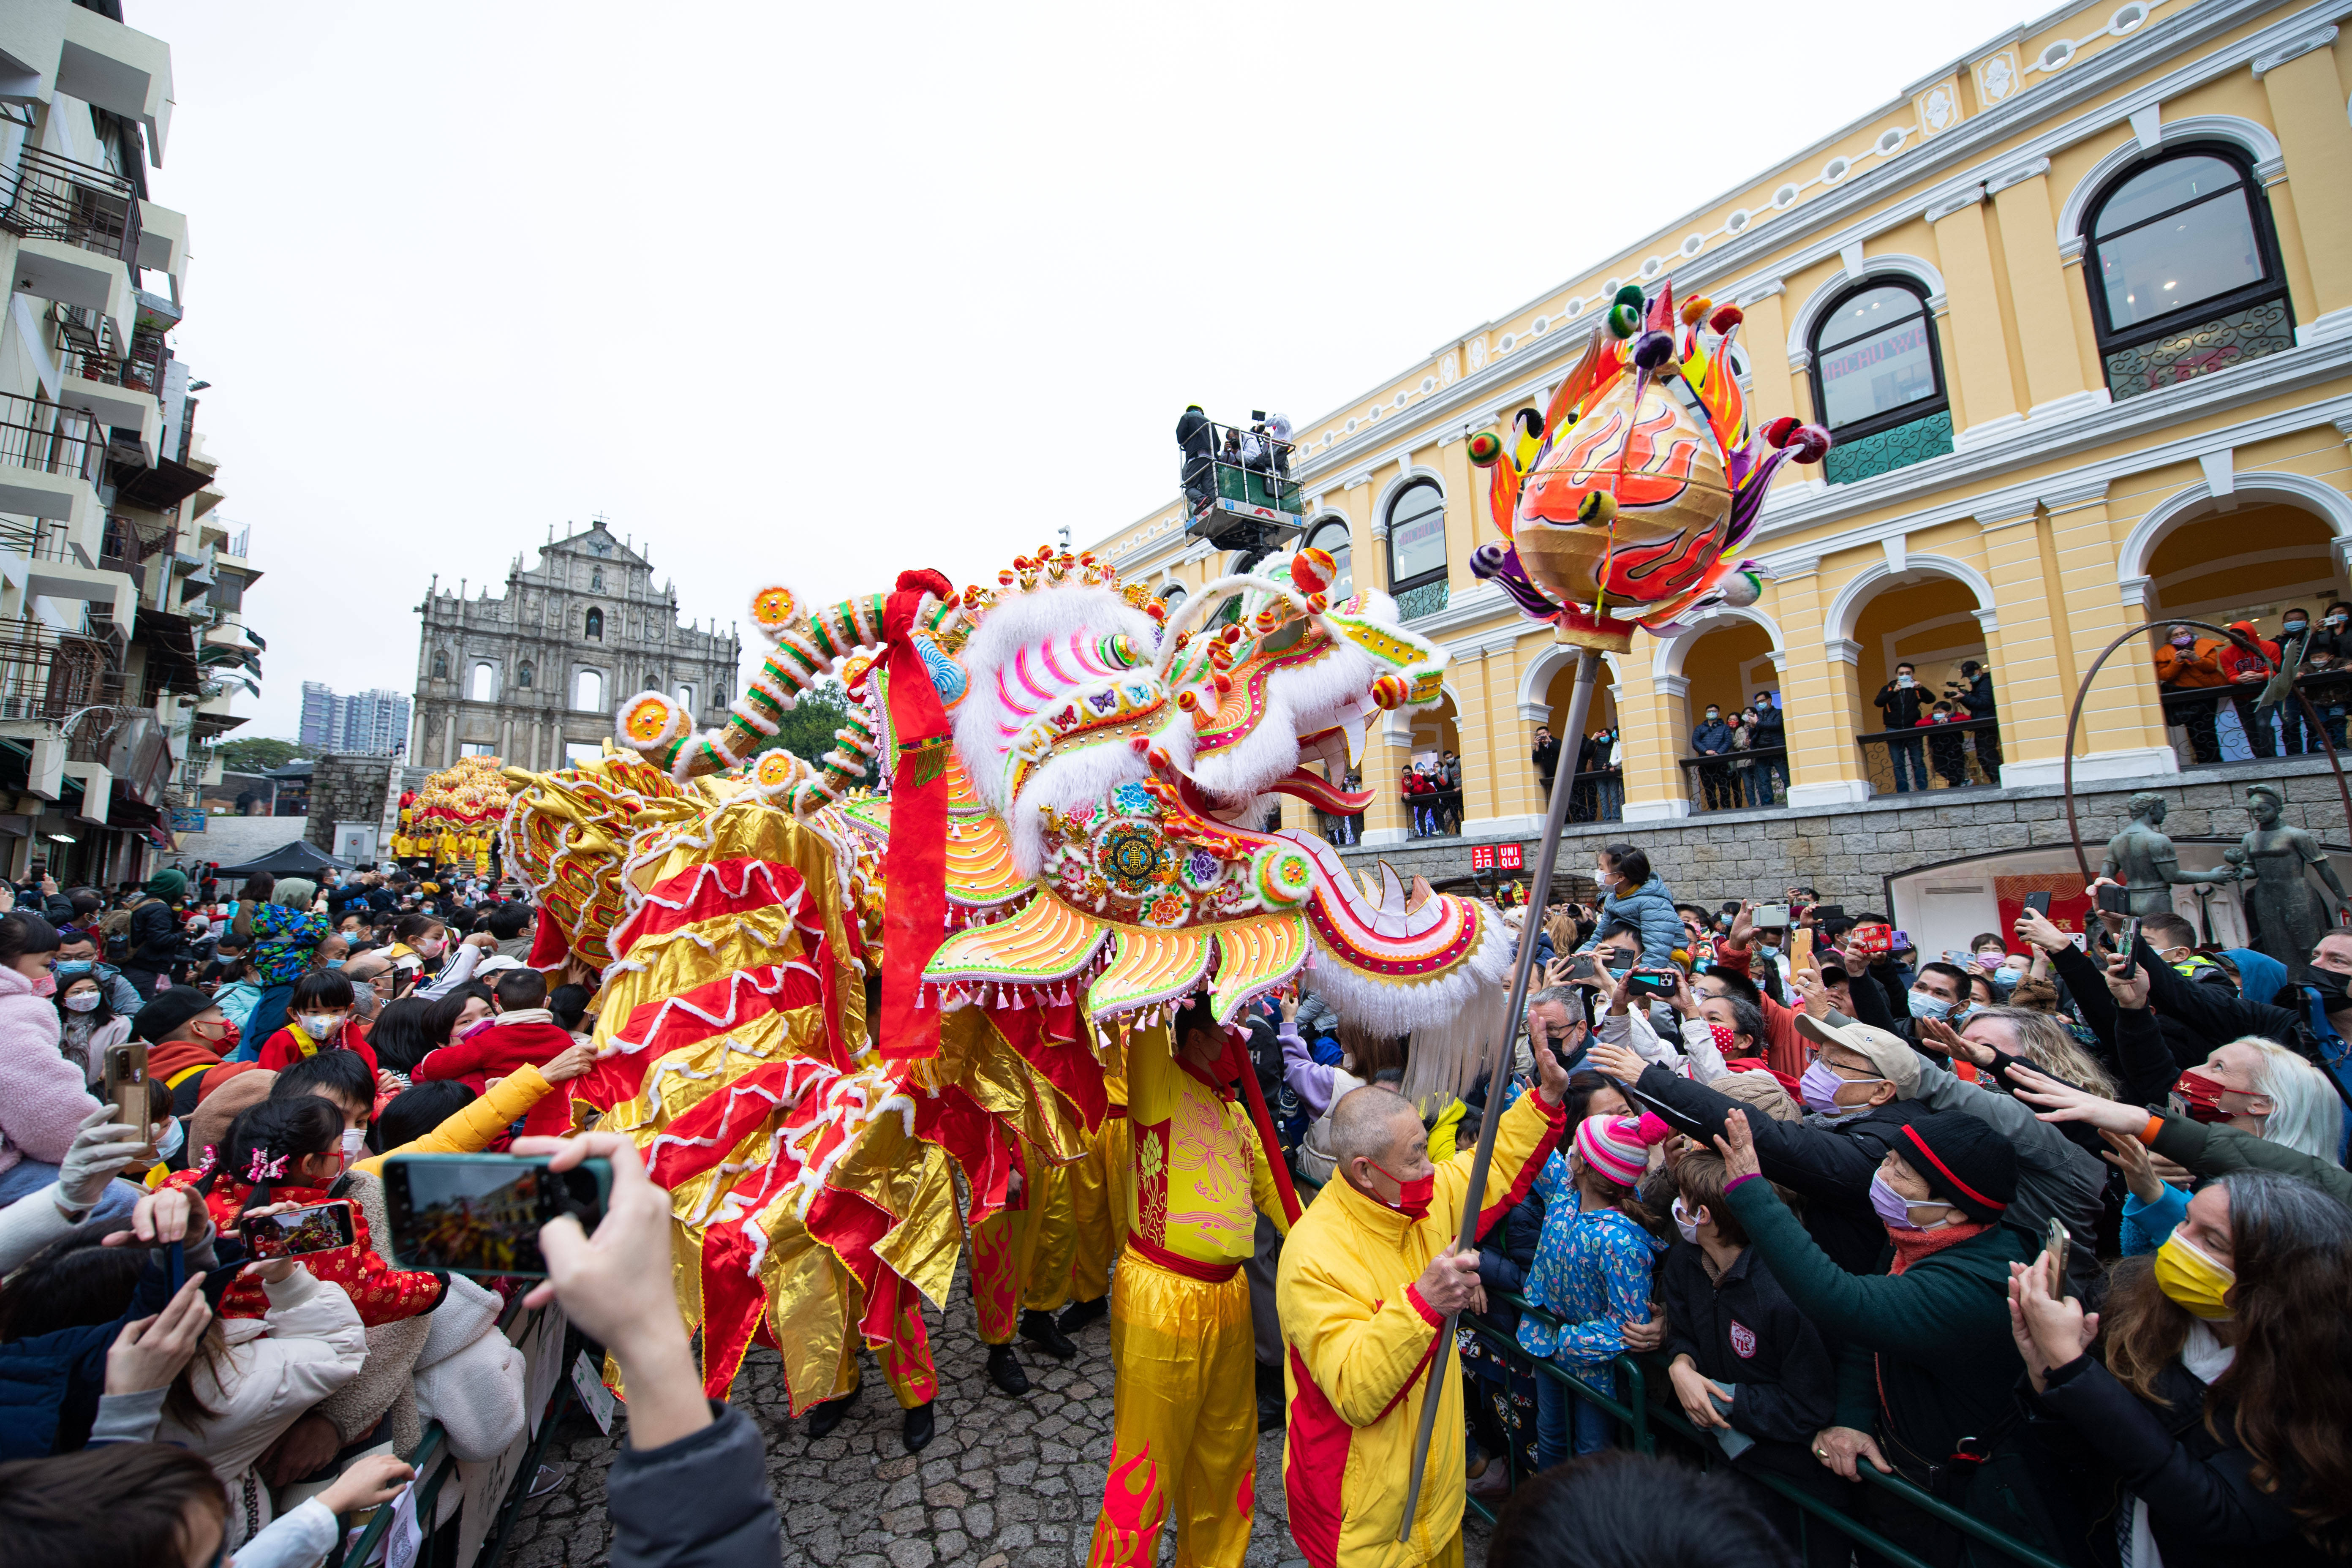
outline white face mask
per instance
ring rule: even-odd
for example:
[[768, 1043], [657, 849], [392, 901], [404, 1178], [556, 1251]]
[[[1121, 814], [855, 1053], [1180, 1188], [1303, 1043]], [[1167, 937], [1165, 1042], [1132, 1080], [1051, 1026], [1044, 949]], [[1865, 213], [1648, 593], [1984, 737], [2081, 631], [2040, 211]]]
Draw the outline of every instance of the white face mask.
[[340, 1014], [311, 1014], [300, 1016], [299, 1021], [304, 1032], [315, 1040], [328, 1039], [338, 1034], [346, 1021], [346, 1016]]
[[1672, 1205], [1672, 1215], [1678, 1231], [1685, 1242], [1697, 1244], [1697, 1223], [1686, 1215], [1680, 1199], [1676, 1196]]
[[158, 1161], [167, 1161], [178, 1153], [185, 1142], [185, 1131], [177, 1118], [167, 1118], [163, 1126], [164, 1131], [154, 1140]]
[[359, 1157], [364, 1146], [364, 1129], [349, 1128], [341, 1134], [341, 1151], [346, 1166]]
[[100, 1005], [100, 997], [96, 992], [72, 994], [64, 998], [64, 1006], [76, 1013], [87, 1013], [94, 1010]]
[[1900, 688], [1911, 688], [1916, 684], [1913, 676], [1906, 674], [1902, 674], [1897, 676], [1895, 684]]

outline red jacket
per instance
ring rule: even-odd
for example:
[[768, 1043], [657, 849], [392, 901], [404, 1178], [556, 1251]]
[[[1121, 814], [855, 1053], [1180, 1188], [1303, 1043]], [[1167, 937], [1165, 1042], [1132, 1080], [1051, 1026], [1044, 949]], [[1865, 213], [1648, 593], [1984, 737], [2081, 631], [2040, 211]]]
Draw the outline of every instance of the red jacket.
[[[411, 1076], [414, 1082], [461, 1081], [479, 1093], [486, 1091], [489, 1079], [507, 1077], [522, 1066], [543, 1067], [574, 1044], [570, 1034], [550, 1021], [544, 1009], [530, 1009], [482, 1023], [462, 1039], [426, 1054]], [[572, 1131], [570, 1096], [565, 1091], [544, 1096], [524, 1119], [524, 1135], [561, 1137]]]
[[377, 1059], [367, 1040], [365, 1029], [355, 1021], [347, 1022], [333, 1040], [321, 1047], [289, 1019], [287, 1025], [272, 1035], [260, 1049], [257, 1057], [258, 1066], [273, 1072], [282, 1070], [321, 1048], [352, 1050], [362, 1058], [372, 1078], [379, 1070]]
[[2269, 663], [2257, 658], [2235, 643], [2221, 646], [2219, 661], [2223, 674], [2234, 682], [2240, 676], [2251, 673], [2266, 679], [2281, 658], [2281, 647], [2275, 641], [2261, 637], [2250, 622], [2234, 623], [2230, 629], [2244, 633], [2258, 645], [2268, 658]]

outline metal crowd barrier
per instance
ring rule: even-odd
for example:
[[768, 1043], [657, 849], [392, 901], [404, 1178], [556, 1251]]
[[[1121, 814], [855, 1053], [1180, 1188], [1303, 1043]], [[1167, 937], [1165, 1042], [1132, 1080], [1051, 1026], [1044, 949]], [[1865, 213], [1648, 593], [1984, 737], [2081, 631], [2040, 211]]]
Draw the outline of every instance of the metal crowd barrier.
[[[416, 1472], [417, 1514], [425, 1539], [412, 1568], [497, 1568], [558, 1426], [567, 1413], [574, 1393], [569, 1369], [586, 1341], [567, 1325], [560, 1350], [555, 1386], [533, 1438], [499, 1509], [496, 1521], [472, 1565], [445, 1563], [435, 1525], [439, 1492], [457, 1472], [457, 1458], [445, 1451], [446, 1431], [438, 1421], [427, 1424], [411, 1463]], [[322, 1568], [357, 1568], [371, 1562], [385, 1541], [394, 1521], [394, 1506], [388, 1504], [376, 1508], [365, 1527], [354, 1537], [348, 1530], [322, 1563]], [[520, 1298], [498, 1320], [502, 1333], [521, 1310]]]
[[[1589, 1384], [1553, 1361], [1535, 1356], [1518, 1345], [1515, 1336], [1467, 1312], [1457, 1321], [1490, 1345], [1509, 1367], [1555, 1380], [1574, 1395], [1599, 1407], [1621, 1423], [1634, 1451], [1654, 1455], [1656, 1432], [1661, 1427], [1697, 1450], [1704, 1469], [1723, 1459], [1719, 1447], [1688, 1420], [1670, 1396], [1653, 1403], [1647, 1397], [1650, 1381], [1642, 1361], [1622, 1352], [1612, 1363], [1629, 1394], [1622, 1400]], [[1865, 1462], [1857, 1467], [1863, 1479], [2015, 1562], [2035, 1568], [2067, 1568], [2060, 1560], [1978, 1521], [1898, 1476], [1883, 1474]], [[1741, 1472], [1801, 1509], [1801, 1530], [1816, 1519], [1902, 1568], [1932, 1568], [1928, 1563], [1836, 1508], [1815, 1498], [1779, 1475], [1751, 1468]], [[1507, 1431], [1503, 1459], [1513, 1491], [1521, 1481], [1517, 1437]], [[1520, 1296], [1505, 1292], [1502, 1300], [1528, 1315], [1559, 1327], [1559, 1320]], [[1475, 1496], [1465, 1497], [1468, 1510], [1491, 1526], [1498, 1515]], [[1663, 1355], [1648, 1357], [1661, 1373], [1665, 1363]]]

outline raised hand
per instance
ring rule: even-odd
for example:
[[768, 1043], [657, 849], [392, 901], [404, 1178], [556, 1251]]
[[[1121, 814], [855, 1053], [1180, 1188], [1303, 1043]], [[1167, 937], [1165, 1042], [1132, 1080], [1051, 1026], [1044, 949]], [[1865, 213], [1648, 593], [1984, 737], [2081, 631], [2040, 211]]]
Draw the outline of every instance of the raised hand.
[[1623, 1083], [1630, 1084], [1639, 1078], [1647, 1065], [1631, 1047], [1623, 1044], [1596, 1039], [1587, 1048], [1586, 1061], [1595, 1069]]
[[2135, 1136], [2147, 1127], [2150, 1114], [2145, 1108], [2133, 1107], [2104, 1099], [2059, 1081], [2036, 1069], [2021, 1064], [2011, 1068], [2008, 1077], [2020, 1100], [2040, 1108], [2039, 1120], [2050, 1122], [2081, 1121], [2100, 1129]]
[[1726, 1113], [1723, 1133], [1712, 1140], [1724, 1159], [1727, 1189], [1733, 1180], [1744, 1176], [1758, 1176], [1761, 1173], [1746, 1110], [1735, 1108]]

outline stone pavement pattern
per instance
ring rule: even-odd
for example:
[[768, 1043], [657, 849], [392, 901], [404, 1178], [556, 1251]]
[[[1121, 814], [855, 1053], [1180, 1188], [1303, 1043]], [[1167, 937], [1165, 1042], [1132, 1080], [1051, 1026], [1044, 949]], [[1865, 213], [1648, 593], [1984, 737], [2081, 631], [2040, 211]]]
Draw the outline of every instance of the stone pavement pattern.
[[[869, 1363], [861, 1400], [834, 1434], [814, 1442], [786, 1415], [780, 1361], [772, 1351], [752, 1350], [732, 1394], [765, 1434], [771, 1483], [783, 1517], [784, 1563], [794, 1568], [1072, 1568], [1084, 1563], [1110, 1448], [1112, 1404], [1108, 1322], [1098, 1321], [1077, 1333], [1078, 1358], [1065, 1365], [1016, 1341], [1034, 1387], [1026, 1399], [1012, 1400], [990, 1384], [966, 1298], [958, 1289], [943, 1329], [934, 1316], [932, 1342], [941, 1381], [935, 1440], [919, 1455], [906, 1455], [899, 1442], [900, 1411]], [[574, 1404], [561, 1425], [547, 1458], [573, 1467], [553, 1490], [527, 1503], [506, 1553], [512, 1568], [588, 1568], [606, 1563], [611, 1535], [604, 1515], [604, 1473], [618, 1448], [624, 1420], [607, 1438]], [[1305, 1568], [1286, 1528], [1280, 1473], [1282, 1440], [1278, 1433], [1261, 1437], [1249, 1568]], [[1474, 1522], [1465, 1542], [1466, 1568], [1485, 1568], [1485, 1531]], [[1173, 1561], [1175, 1531], [1162, 1533], [1161, 1560]]]

